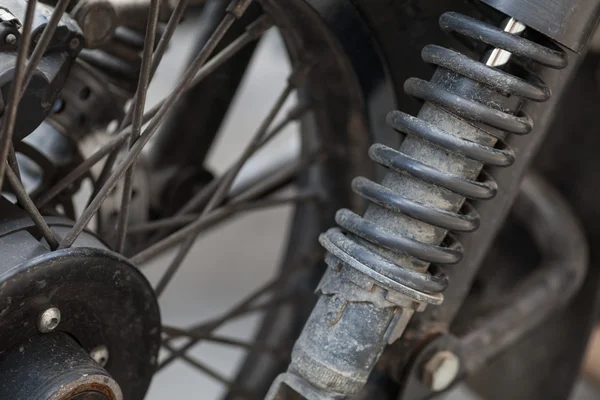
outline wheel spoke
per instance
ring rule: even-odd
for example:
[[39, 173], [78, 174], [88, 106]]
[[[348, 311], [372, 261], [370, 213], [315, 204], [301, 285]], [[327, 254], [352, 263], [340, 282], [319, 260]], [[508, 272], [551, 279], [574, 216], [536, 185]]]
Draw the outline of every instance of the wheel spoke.
[[[232, 338], [225, 337], [211, 334], [191, 332], [180, 328], [168, 326], [163, 326], [162, 332], [170, 336], [185, 337], [200, 340], [242, 348], [251, 351], [256, 351], [268, 354], [283, 360], [286, 360], [290, 349], [286, 348], [275, 348], [267, 344], [256, 342], [248, 342]], [[164, 343], [168, 343], [166, 340]]]
[[[253, 398], [253, 396], [246, 391], [240, 388], [233, 382], [212, 368], [203, 363], [188, 356], [184, 354], [180, 356], [181, 359], [201, 372], [224, 385], [231, 392], [245, 397], [246, 398]], [[163, 343], [163, 347], [164, 347], [171, 352], [176, 352], [177, 350], [167, 343]]]
[[[188, 92], [203, 81], [220, 67], [246, 47], [246, 46], [259, 38], [269, 29], [274, 25], [267, 16], [262, 16], [253, 23], [249, 25], [245, 33], [240, 36], [204, 64], [198, 71], [190, 83], [185, 86], [182, 95]], [[144, 113], [143, 123], [146, 124], [156, 116], [166, 100], [165, 99], [157, 103]], [[108, 171], [112, 170], [116, 157], [108, 161], [105, 169]], [[124, 121], [128, 120], [127, 116]], [[125, 126], [128, 124], [122, 124]]]
[[[281, 276], [268, 282], [258, 289], [237, 303], [227, 312], [221, 316], [209, 321], [205, 321], [202, 325], [195, 326], [189, 330], [195, 333], [200, 330], [209, 333], [214, 331], [227, 322], [239, 316], [247, 314], [247, 310], [251, 308], [255, 301], [272, 291], [280, 283], [284, 277]], [[171, 354], [171, 355], [161, 362], [157, 368], [157, 372], [167, 366], [178, 358], [180, 354], [184, 354], [190, 349], [197, 344], [200, 340], [193, 339], [184, 346]], [[171, 338], [177, 337], [176, 335]]]
[[31, 33], [37, 0], [29, 0], [26, 10], [26, 14], [22, 29], [22, 33], [18, 47], [18, 51], [15, 68], [15, 72], [11, 87], [9, 94], [9, 101], [5, 102], [7, 107], [4, 113], [3, 117], [0, 141], [0, 190], [2, 189], [5, 172], [7, 165], [6, 160], [9, 153], [15, 126], [20, 95], [23, 87], [24, 79], [24, 69], [27, 55], [29, 51], [31, 40]]
[[[86, 210], [88, 208], [97, 196], [100, 191], [105, 185], [113, 169], [114, 164], [118, 158], [121, 148], [115, 148], [108, 156], [99, 176], [94, 186], [94, 190], [91, 195], [86, 206]], [[129, 134], [131, 132], [130, 127], [126, 130]], [[120, 133], [117, 137], [121, 137]]]
[[176, 28], [178, 25], [188, 4], [188, 0], [178, 0], [171, 14], [164, 31], [160, 39], [153, 56], [150, 74], [150, 79], [152, 79], [163, 57], [172, 38]]
[[[290, 96], [294, 89], [291, 78], [290, 82], [279, 96], [275, 104], [271, 109], [267, 116], [262, 122], [258, 130], [242, 154], [233, 166], [224, 174], [215, 191], [210, 198], [207, 204], [201, 214], [206, 214], [210, 212], [220, 205], [228, 194], [232, 184], [240, 171], [248, 159], [260, 148], [264, 145], [265, 141], [268, 137], [268, 130], [271, 125]], [[194, 238], [187, 239], [193, 242]], [[276, 136], [272, 134], [271, 138]]]
[[[272, 298], [258, 304], [248, 305], [248, 306], [238, 310], [234, 313], [231, 313], [217, 320], [221, 322], [220, 325], [238, 318], [243, 317], [256, 312], [263, 311], [275, 308], [289, 301], [293, 297], [289, 294], [286, 295]], [[193, 327], [186, 331], [186, 335], [174, 334], [173, 333], [172, 338], [184, 336], [200, 337], [203, 335], [209, 334], [214, 331], [213, 326], [214, 322], [208, 321], [210, 322], [204, 322]]]
[[43, 193], [35, 202], [37, 207], [41, 208], [51, 202], [58, 195], [70, 185], [72, 184], [89, 172], [91, 168], [108, 154], [118, 151], [125, 143], [129, 135], [127, 134], [114, 137], [93, 154], [62, 178], [52, 187]]
[[47, 49], [53, 37], [57, 27], [71, 0], [59, 0], [55, 6], [51, 16], [39, 39], [36, 43], [35, 47], [28, 61], [25, 69], [24, 82], [22, 89], [19, 96], [19, 100], [23, 96], [24, 92], [28, 85], [34, 73], [37, 66]]
[[[279, 275], [262, 286], [238, 302], [225, 313], [220, 316], [208, 321], [205, 321], [190, 328], [186, 331], [193, 335], [206, 334], [210, 334], [226, 323], [238, 318], [254, 312], [276, 308], [286, 303], [292, 303], [300, 297], [292, 291], [286, 291], [284, 296], [274, 296], [257, 304], [257, 300], [270, 293], [279, 286], [284, 285], [288, 279], [290, 274], [311, 266], [322, 259], [322, 254], [316, 253], [309, 257], [297, 260], [297, 264], [283, 270]], [[157, 368], [157, 372], [166, 367], [176, 360], [180, 355], [184, 354], [203, 339], [192, 339], [185, 345], [163, 360]], [[181, 336], [172, 331], [173, 335], [168, 340], [176, 339]]]
[[76, 239], [98, 210], [103, 202], [125, 173], [128, 168], [133, 164], [144, 147], [156, 131], [167, 114], [173, 107], [175, 103], [201, 67], [207, 60], [235, 20], [240, 17], [250, 4], [252, 0], [240, 0], [232, 2], [227, 14], [187, 71], [183, 78], [152, 119], [140, 137], [134, 144], [123, 160], [111, 174], [106, 182], [75, 224], [71, 231], [64, 238], [59, 247], [64, 248], [69, 247]]
[[[210, 218], [211, 222], [205, 229], [213, 228], [219, 223], [241, 212], [274, 207], [291, 203], [303, 202], [317, 199], [317, 193], [309, 193], [286, 197], [266, 199], [259, 201], [252, 201], [240, 202], [236, 201], [229, 203], [225, 206], [220, 208], [214, 212], [218, 216]], [[197, 220], [201, 217], [198, 213], [171, 217], [131, 226], [128, 230], [129, 234], [141, 233], [145, 233], [163, 229], [176, 228], [180, 228]], [[204, 230], [198, 233], [205, 233]]]
[[[133, 103], [133, 117], [131, 133], [129, 140], [131, 146], [138, 138], [141, 132], [143, 120], [143, 116], [146, 100], [147, 92], [151, 77], [152, 61], [159, 11], [160, 0], [151, 0], [150, 10], [146, 29], [143, 54], [137, 88]], [[127, 223], [129, 219], [129, 215], [133, 186], [133, 182], [135, 171], [135, 161], [125, 173], [124, 184], [121, 203], [121, 210], [117, 225], [117, 251], [123, 253], [125, 247]]]
[[268, 196], [279, 190], [295, 180], [300, 173], [311, 166], [319, 163], [324, 160], [324, 156], [317, 152], [307, 157], [292, 164], [283, 167], [276, 165], [277, 168], [264, 168], [259, 175], [253, 177], [254, 185], [242, 187], [238, 190], [232, 193], [233, 196], [231, 201], [239, 202], [248, 201], [255, 201]]
[[28, 213], [34, 223], [46, 240], [52, 250], [55, 250], [59, 244], [58, 240], [54, 233], [48, 225], [43, 217], [27, 193], [16, 174], [9, 165], [6, 169], [6, 174], [8, 181], [21, 205]]
[[179, 357], [183, 356], [192, 348], [200, 342], [204, 340], [202, 336], [210, 334], [221, 326], [230, 321], [247, 315], [255, 312], [268, 310], [280, 306], [293, 299], [292, 294], [287, 294], [289, 295], [273, 298], [257, 305], [250, 305], [232, 311], [220, 318], [200, 324], [186, 331], [184, 335], [174, 332], [169, 340], [181, 337], [187, 337], [192, 336], [191, 340], [185, 345], [173, 353], [167, 358], [161, 362], [157, 368], [157, 372], [164, 368], [174, 361]]
[[[216, 54], [199, 69], [191, 81], [184, 88], [182, 94], [186, 93], [203, 81], [220, 67], [241, 51], [249, 44], [258, 39], [268, 30], [274, 25], [267, 16], [261, 16], [256, 21], [249, 25], [245, 33], [241, 35], [218, 53]], [[144, 113], [144, 124], [154, 118], [167, 99], [163, 99], [156, 104]]]
[[[217, 188], [221, 184], [221, 180], [234, 167], [233, 165], [224, 175], [224, 176], [212, 181], [195, 195], [178, 211], [178, 215], [189, 213], [199, 209], [205, 205], [214, 194]], [[310, 108], [304, 104], [302, 105], [297, 105], [289, 111], [285, 118], [268, 133], [259, 144], [256, 148], [261, 148], [264, 146], [291, 123], [296, 121], [304, 115]], [[261, 181], [259, 177], [256, 181]]]
[[22, 180], [15, 149], [13, 144], [11, 142], [11, 145], [9, 149], [8, 158], [8, 165], [13, 171], [16, 175], [20, 183], [21, 182], [22, 184]]
[[[228, 219], [233, 215], [242, 211], [246, 211], [253, 210], [301, 201], [305, 201], [317, 198], [313, 193], [306, 195], [296, 195], [289, 198], [271, 199], [264, 200], [251, 203], [244, 203], [232, 204], [217, 210], [210, 214], [200, 217], [198, 221], [205, 221], [198, 229], [194, 230], [192, 235], [197, 237], [202, 232], [207, 230]], [[155, 290], [157, 296], [160, 297], [170, 281], [179, 268], [179, 264], [171, 263], [159, 282]], [[138, 255], [131, 258], [132, 262], [137, 261]], [[156, 251], [151, 248], [147, 254]], [[163, 252], [164, 249], [160, 248]], [[158, 247], [153, 249], [159, 249]]]
[[149, 222], [137, 224], [132, 226], [128, 228], [128, 234], [136, 234], [153, 232], [158, 230], [167, 229], [171, 229], [180, 228], [197, 220], [201, 216], [198, 214], [187, 214], [185, 215], [180, 215], [156, 220]]
[[[234, 180], [241, 169], [247, 160], [257, 150], [259, 145], [267, 133], [268, 129], [289, 97], [294, 88], [291, 84], [288, 84], [265, 119], [262, 123], [255, 135], [241, 156], [232, 168], [225, 173], [222, 180], [211, 197], [207, 205], [202, 212], [201, 217], [205, 216], [219, 206], [227, 195]], [[198, 233], [194, 233], [186, 237], [175, 257], [168, 267], [157, 288], [157, 294], [162, 293], [181, 266], [184, 260], [196, 241]]]
[[[271, 22], [266, 16], [262, 16], [249, 26], [246, 32], [235, 40], [224, 49], [210, 59], [197, 73], [191, 83], [186, 86], [182, 94], [186, 93], [209, 76], [213, 72], [239, 52], [247, 45], [260, 37], [265, 32], [273, 26]], [[106, 182], [111, 173], [117, 158], [117, 154], [115, 153], [109, 156], [98, 181], [98, 184], [91, 197], [90, 202], [95, 198]], [[165, 99], [152, 107], [144, 113], [143, 124], [147, 123], [155, 117], [165, 101]], [[130, 133], [131, 126], [123, 129], [119, 135]]]
[[[291, 202], [306, 201], [312, 199], [319, 199], [315, 193], [301, 194], [296, 195], [289, 198], [265, 200], [261, 202], [257, 201], [253, 203], [249, 202], [261, 197], [260, 194], [271, 191], [271, 187], [261, 187], [262, 192], [251, 190], [256, 197], [244, 196], [239, 198], [241, 200], [233, 199], [229, 206], [221, 207], [207, 214], [201, 215], [195, 221], [181, 229], [173, 233], [130, 258], [134, 264], [139, 265], [150, 260], [186, 239], [191, 235], [195, 237], [213, 225], [229, 217], [236, 212], [277, 205], [286, 202]], [[283, 171], [277, 176], [278, 180], [269, 181], [274, 187], [281, 187], [281, 182], [287, 182], [304, 169], [311, 164], [305, 161], [292, 166]]]
[[[189, 0], [178, 0], [178, 1], [170, 16], [169, 20], [166, 27], [152, 56], [152, 62], [150, 70], [150, 79], [151, 81], [171, 40], [177, 26], [180, 22]], [[120, 125], [119, 130], [123, 129], [130, 124], [133, 113], [132, 110], [135, 108], [131, 107], [127, 112]], [[145, 120], [144, 123], [148, 121]]]
[[[265, 118], [260, 125], [257, 131], [250, 142], [234, 165], [223, 175], [209, 199], [208, 203], [202, 212], [200, 220], [211, 212], [220, 205], [227, 196], [234, 181], [247, 160], [259, 149], [278, 134], [290, 121], [279, 124], [272, 132], [268, 132], [270, 127], [297, 85], [301, 84], [308, 73], [309, 69], [303, 66], [294, 71], [288, 80], [288, 83]], [[200, 232], [195, 232], [191, 235], [186, 237], [175, 257], [169, 265], [157, 288], [157, 294], [161, 294], [179, 269], [187, 255], [193, 246]]]

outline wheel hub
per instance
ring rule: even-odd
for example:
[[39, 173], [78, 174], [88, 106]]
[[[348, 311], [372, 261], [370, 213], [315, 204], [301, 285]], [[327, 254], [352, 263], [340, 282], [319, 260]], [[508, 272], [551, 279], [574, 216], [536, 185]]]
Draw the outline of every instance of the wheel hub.
[[[42, 399], [113, 400], [121, 397], [96, 390], [71, 391], [68, 398], [58, 390], [66, 386], [59, 382], [67, 373], [81, 373], [92, 364], [99, 370], [86, 375], [117, 381], [125, 399], [142, 399], [155, 369], [160, 341], [160, 317], [157, 303], [151, 287], [141, 273], [123, 257], [109, 250], [92, 233], [84, 232], [71, 248], [52, 251], [38, 237], [33, 223], [20, 208], [1, 197], [0, 202], [0, 246], [3, 250], [0, 256], [0, 355], [0, 365], [8, 365], [9, 370], [19, 365], [16, 381], [35, 388], [35, 384], [25, 384], [22, 379], [46, 370], [42, 356], [35, 363], [27, 358], [29, 346], [40, 346], [37, 341], [41, 340], [62, 352], [73, 353], [73, 344], [64, 343], [64, 336], [73, 338], [80, 352], [75, 363], [59, 363], [65, 370], [63, 374], [53, 373], [51, 396]], [[61, 217], [46, 217], [47, 221], [58, 236], [66, 234], [73, 222]], [[73, 382], [72, 390], [90, 385], [92, 389], [97, 382], [89, 379], [85, 382]], [[45, 337], [54, 335], [63, 337], [58, 345]], [[28, 392], [24, 397], [8, 396], [14, 399], [38, 399]], [[11, 378], [1, 382], [15, 382]], [[107, 364], [105, 370], [98, 364]]]
[[0, 387], [0, 398], [6, 398], [36, 400], [123, 400], [123, 396], [120, 388], [116, 381], [101, 367], [69, 336], [63, 333], [54, 333], [46, 335], [40, 335], [30, 338], [4, 356], [0, 362], [0, 372], [3, 377]]

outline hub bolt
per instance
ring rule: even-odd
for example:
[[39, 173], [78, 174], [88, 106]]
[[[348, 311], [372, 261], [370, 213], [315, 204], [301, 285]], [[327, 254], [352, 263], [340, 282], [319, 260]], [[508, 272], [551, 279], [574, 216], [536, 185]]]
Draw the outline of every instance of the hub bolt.
[[438, 392], [442, 391], [448, 388], [456, 379], [460, 370], [460, 360], [455, 354], [449, 351], [439, 351], [431, 357], [424, 366], [423, 375], [423, 383], [433, 391]]
[[103, 345], [100, 345], [91, 350], [90, 355], [90, 356], [96, 363], [102, 367], [105, 367], [108, 361], [109, 357], [109, 353], [107, 347]]
[[49, 308], [42, 312], [38, 318], [37, 325], [38, 330], [42, 333], [48, 333], [54, 330], [59, 324], [61, 320], [61, 314], [59, 309], [55, 307], [51, 307], [53, 308]]

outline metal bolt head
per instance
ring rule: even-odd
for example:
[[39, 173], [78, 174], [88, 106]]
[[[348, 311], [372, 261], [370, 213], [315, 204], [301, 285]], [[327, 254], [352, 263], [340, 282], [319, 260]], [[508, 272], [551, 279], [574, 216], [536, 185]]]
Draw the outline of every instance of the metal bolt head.
[[456, 379], [460, 370], [460, 360], [455, 354], [449, 351], [439, 351], [430, 358], [424, 366], [423, 375], [423, 383], [429, 387], [432, 391], [437, 392], [447, 389]]
[[103, 345], [101, 345], [96, 347], [90, 351], [90, 356], [96, 363], [102, 367], [105, 367], [108, 362], [109, 357], [109, 353], [107, 347]]
[[61, 320], [61, 314], [59, 308], [53, 307], [47, 309], [40, 314], [37, 321], [37, 326], [38, 330], [42, 333], [48, 333], [53, 331], [59, 324]]
[[6, 35], [4, 39], [5, 41], [5, 43], [12, 45], [16, 44], [17, 40], [17, 38], [14, 34], [10, 33]]
[[79, 39], [75, 37], [74, 39], [73, 37], [69, 43], [69, 46], [71, 50], [77, 50], [79, 47], [81, 43], [80, 39]]

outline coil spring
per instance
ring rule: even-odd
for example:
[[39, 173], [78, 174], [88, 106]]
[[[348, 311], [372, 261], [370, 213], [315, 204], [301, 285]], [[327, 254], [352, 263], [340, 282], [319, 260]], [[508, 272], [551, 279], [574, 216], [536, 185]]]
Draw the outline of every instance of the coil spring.
[[[336, 214], [336, 222], [348, 235], [338, 228], [332, 228], [320, 237], [320, 242], [330, 253], [326, 259], [331, 266], [331, 256], [359, 267], [364, 272], [369, 269], [409, 290], [404, 292], [421, 301], [436, 303], [436, 295], [444, 291], [448, 281], [443, 274], [432, 274], [401, 266], [374, 252], [372, 246], [411, 256], [427, 264], [454, 264], [462, 258], [463, 250], [461, 244], [451, 240], [444, 246], [423, 243], [404, 235], [394, 234], [372, 222], [344, 208]], [[533, 126], [532, 119], [523, 115], [515, 115], [451, 92], [431, 82], [410, 77], [405, 84], [405, 92], [410, 95], [433, 105], [481, 129], [498, 139], [497, 130], [521, 135], [529, 133]], [[468, 78], [503, 94], [539, 102], [546, 101], [550, 96], [550, 89], [537, 78], [528, 81], [470, 58], [453, 50], [429, 44], [421, 53], [424, 61]], [[447, 231], [475, 231], [479, 225], [479, 215], [467, 204], [457, 213], [408, 199], [403, 194], [364, 178], [356, 178], [353, 182], [353, 190], [367, 200], [393, 213], [398, 213]], [[491, 199], [496, 195], [497, 183], [483, 171], [479, 180], [473, 180], [432, 167], [401, 152], [380, 144], [374, 144], [370, 150], [370, 157], [376, 162], [397, 173], [407, 174], [427, 184], [437, 186], [468, 199]], [[440, 19], [440, 25], [444, 31], [466, 37], [509, 52], [516, 56], [555, 69], [564, 68], [567, 63], [566, 54], [543, 46], [472, 18], [456, 13], [445, 13]], [[511, 149], [486, 146], [449, 133], [435, 124], [394, 110], [388, 116], [388, 122], [394, 129], [419, 138], [447, 151], [486, 165], [501, 167], [509, 166], [514, 162], [515, 154]]]

